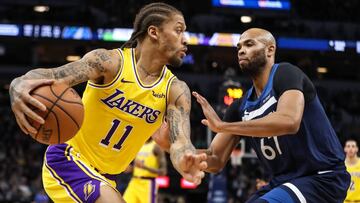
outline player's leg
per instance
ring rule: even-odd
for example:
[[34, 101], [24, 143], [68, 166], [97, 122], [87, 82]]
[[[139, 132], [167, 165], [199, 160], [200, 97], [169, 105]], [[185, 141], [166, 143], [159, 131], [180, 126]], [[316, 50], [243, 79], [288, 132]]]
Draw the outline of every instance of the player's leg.
[[303, 195], [307, 202], [332, 203], [336, 203], [343, 202], [346, 196], [346, 194], [350, 181], [350, 175], [346, 172], [345, 167], [338, 169], [323, 171], [318, 172], [318, 174], [306, 177], [299, 178], [291, 181], [283, 185], [290, 189], [294, 194], [297, 188], [299, 192]]
[[[136, 180], [133, 178], [132, 178], [129, 183], [125, 191], [123, 196], [125, 201], [129, 203], [137, 203], [139, 202], [137, 198], [138, 193], [140, 193], [140, 192], [136, 190], [138, 189], [136, 185], [140, 185], [141, 188], [141, 185], [136, 183]], [[142, 195], [144, 196], [143, 193]]]
[[254, 200], [250, 203], [257, 203], [256, 200], [261, 199], [266, 201], [270, 203], [303, 203], [307, 202], [326, 203], [338, 203], [343, 202], [345, 196], [349, 181], [349, 177], [347, 173], [344, 169], [339, 170], [335, 170], [321, 171], [315, 175], [303, 177], [292, 180], [277, 187], [268, 192], [257, 199]]
[[147, 201], [142, 201], [142, 203], [156, 203], [157, 201], [157, 193], [158, 191], [156, 183], [155, 178], [151, 178], [153, 179], [148, 179], [147, 182], [147, 193], [145, 194], [148, 194], [147, 197], [148, 198]]
[[110, 186], [105, 184], [101, 184], [100, 189], [100, 195], [96, 201], [95, 203], [126, 203], [125, 201], [122, 197], [120, 193]]
[[130, 182], [126, 190], [125, 189], [124, 197], [125, 201], [129, 203], [155, 203], [156, 201], [157, 188], [156, 185], [155, 180], [154, 178], [150, 179], [145, 179], [133, 177]]
[[[95, 169], [91, 167], [83, 160], [81, 160], [80, 156], [73, 156], [77, 153], [68, 145], [64, 143], [59, 145], [55, 145], [49, 146], [45, 154], [43, 169], [43, 181], [45, 190], [51, 199], [55, 202], [86, 202], [93, 203], [99, 198], [101, 193], [110, 194], [109, 197], [117, 198], [121, 200], [121, 196], [120, 197], [115, 188], [115, 184], [98, 173]], [[109, 186], [113, 190], [107, 190]], [[102, 187], [100, 186], [106, 185], [107, 187]]]

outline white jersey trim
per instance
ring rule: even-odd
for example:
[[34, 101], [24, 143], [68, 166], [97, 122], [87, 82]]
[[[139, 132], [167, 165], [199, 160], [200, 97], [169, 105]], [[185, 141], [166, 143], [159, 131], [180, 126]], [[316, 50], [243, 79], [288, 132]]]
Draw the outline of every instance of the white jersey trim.
[[285, 183], [282, 185], [286, 186], [294, 192], [297, 197], [300, 201], [301, 203], [305, 203], [307, 202], [305, 198], [301, 192], [296, 186], [291, 183]]
[[269, 100], [264, 103], [260, 108], [253, 111], [247, 112], [245, 109], [244, 115], [242, 119], [244, 121], [252, 120], [254, 118], [261, 115], [270, 107], [277, 102], [277, 101], [273, 95]]

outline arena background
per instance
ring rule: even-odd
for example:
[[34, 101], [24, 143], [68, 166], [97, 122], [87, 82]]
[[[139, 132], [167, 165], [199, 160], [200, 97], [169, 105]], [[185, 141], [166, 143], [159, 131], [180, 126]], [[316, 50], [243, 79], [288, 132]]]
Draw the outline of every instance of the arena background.
[[[251, 27], [259, 27], [267, 29], [275, 35], [278, 45], [277, 62], [288, 61], [298, 66], [309, 76], [316, 86], [319, 96], [342, 143], [350, 137], [358, 139], [360, 135], [360, 16], [358, 12], [360, 1], [356, 0], [303, 0], [299, 1], [287, 0], [235, 0], [223, 1], [199, 0], [195, 1], [183, 0], [166, 2], [175, 6], [183, 12], [186, 19], [190, 46], [185, 62], [182, 67], [171, 70], [181, 79], [187, 82], [191, 89], [204, 94], [221, 115], [226, 107], [234, 99], [239, 97], [250, 86], [250, 81], [243, 77], [237, 63], [235, 44], [241, 32]], [[43, 154], [46, 146], [35, 142], [20, 131], [11, 112], [8, 90], [11, 80], [31, 69], [42, 67], [54, 67], [79, 58], [88, 51], [97, 48], [113, 48], [120, 47], [131, 33], [132, 23], [136, 13], [141, 6], [152, 1], [138, 0], [127, 1], [113, 0], [102, 1], [90, 0], [0, 0], [0, 163], [0, 202], [47, 202], [41, 183], [41, 170]], [[247, 143], [242, 142], [234, 153], [226, 168], [217, 176], [207, 175], [201, 185], [196, 188], [182, 184], [179, 176], [168, 161], [169, 186], [160, 190], [161, 197], [158, 202], [244, 202], [250, 193], [254, 191], [256, 178], [267, 178]], [[206, 148], [213, 135], [199, 121], [204, 117], [194, 99], [191, 117], [192, 133], [191, 139], [197, 148]], [[131, 174], [123, 174], [118, 177], [119, 189], [123, 191]], [[221, 3], [242, 4], [249, 7], [235, 7], [219, 6]], [[81, 94], [84, 88], [84, 84], [76, 86], [76, 90]]]

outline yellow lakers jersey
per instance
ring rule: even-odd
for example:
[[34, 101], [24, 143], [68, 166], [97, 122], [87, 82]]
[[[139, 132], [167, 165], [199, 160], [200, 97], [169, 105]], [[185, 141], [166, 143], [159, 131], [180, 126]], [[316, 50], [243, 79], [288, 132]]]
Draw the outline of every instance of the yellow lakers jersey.
[[149, 137], [159, 128], [165, 115], [169, 91], [171, 82], [175, 77], [164, 65], [160, 76], [152, 85], [146, 85], [142, 83], [136, 69], [135, 49], [126, 49], [122, 50], [118, 49], [119, 54], [123, 61], [121, 70], [111, 82], [107, 84], [101, 85], [88, 82], [82, 98], [85, 110], [83, 123], [81, 128], [74, 138], [67, 142], [80, 152], [80, 156], [84, 156], [90, 164], [102, 173], [117, 174], [125, 170]]
[[[136, 157], [139, 161], [142, 161], [144, 165], [150, 168], [158, 169], [159, 168], [159, 164], [157, 160], [157, 158], [154, 153], [154, 149], [156, 144], [152, 139], [152, 141], [143, 145], [141, 149], [138, 153]], [[139, 177], [157, 177], [157, 174], [141, 168], [135, 167], [134, 168], [133, 175]]]
[[360, 161], [359, 159], [355, 165], [346, 165], [347, 169], [351, 176], [351, 181], [347, 194], [347, 198], [346, 196], [345, 202], [348, 201], [359, 201], [360, 203]]

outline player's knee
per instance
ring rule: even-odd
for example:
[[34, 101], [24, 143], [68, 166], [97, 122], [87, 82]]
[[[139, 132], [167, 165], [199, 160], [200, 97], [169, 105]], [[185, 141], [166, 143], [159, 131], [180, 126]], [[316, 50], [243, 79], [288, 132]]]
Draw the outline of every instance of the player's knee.
[[126, 203], [126, 202], [122, 197], [120, 193], [118, 192], [113, 188], [107, 185], [101, 185], [100, 190], [100, 195], [98, 199], [97, 199], [95, 203]]

